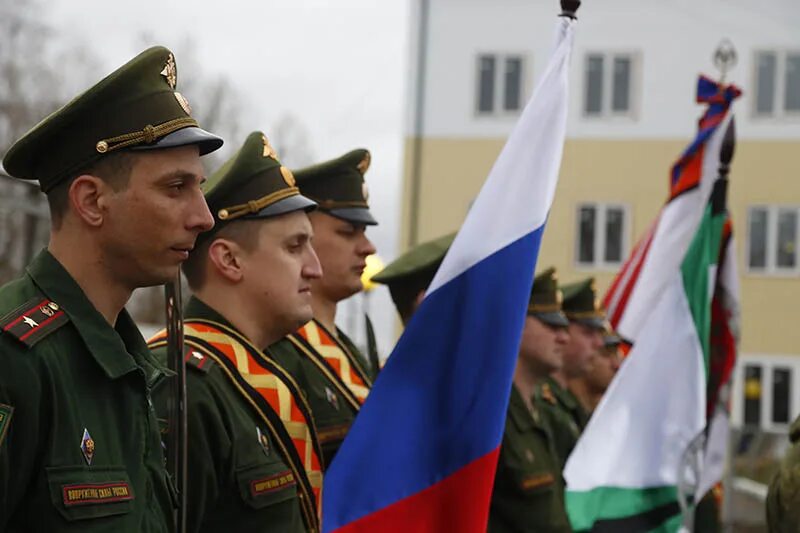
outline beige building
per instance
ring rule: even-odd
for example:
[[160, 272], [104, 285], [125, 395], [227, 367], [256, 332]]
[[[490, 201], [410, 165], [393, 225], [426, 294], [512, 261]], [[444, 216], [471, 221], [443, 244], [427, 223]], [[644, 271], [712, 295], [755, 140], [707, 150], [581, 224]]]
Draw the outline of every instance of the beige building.
[[[708, 0], [702, 4], [691, 0], [609, 0], [585, 3], [580, 10], [571, 67], [568, 132], [559, 184], [540, 252], [538, 267], [555, 265], [563, 282], [594, 275], [602, 293], [667, 198], [670, 168], [694, 135], [703, 107], [693, 102], [698, 73], [720, 76], [711, 58], [723, 39], [730, 39], [739, 61], [727, 76], [745, 92], [735, 105], [738, 139], [731, 173], [730, 206], [734, 220], [742, 306], [741, 356], [737, 372], [732, 420], [782, 432], [800, 411], [800, 328], [793, 323], [800, 315], [800, 60], [800, 5], [790, 0], [755, 3], [742, 0]], [[419, 0], [413, 23], [412, 76], [405, 145], [401, 248], [441, 235], [459, 227], [547, 60], [558, 3], [521, 0]], [[742, 383], [749, 382], [747, 402]]]

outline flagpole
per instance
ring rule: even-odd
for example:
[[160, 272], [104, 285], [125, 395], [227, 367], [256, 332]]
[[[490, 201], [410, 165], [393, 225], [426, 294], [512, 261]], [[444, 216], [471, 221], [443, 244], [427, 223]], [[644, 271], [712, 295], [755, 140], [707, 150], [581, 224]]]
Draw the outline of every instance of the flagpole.
[[[696, 493], [697, 487], [700, 484], [706, 457], [705, 453], [709, 440], [708, 432], [714, 415], [708, 420], [704, 430], [690, 445], [684, 453], [683, 470], [679, 478], [683, 478], [688, 468], [693, 471], [695, 487], [689, 482], [680, 481], [678, 485], [679, 495], [679, 503], [683, 517], [683, 525], [681, 532], [694, 532], [696, 506], [705, 495]], [[716, 181], [722, 183], [726, 190], [731, 163], [735, 148], [735, 121], [733, 116], [728, 125], [723, 138], [719, 158], [718, 177]], [[712, 195], [712, 202], [726, 202], [726, 193], [722, 197], [716, 198]], [[725, 487], [724, 497], [728, 496], [729, 487]], [[713, 205], [713, 210], [725, 206]], [[729, 476], [724, 476], [725, 480]]]

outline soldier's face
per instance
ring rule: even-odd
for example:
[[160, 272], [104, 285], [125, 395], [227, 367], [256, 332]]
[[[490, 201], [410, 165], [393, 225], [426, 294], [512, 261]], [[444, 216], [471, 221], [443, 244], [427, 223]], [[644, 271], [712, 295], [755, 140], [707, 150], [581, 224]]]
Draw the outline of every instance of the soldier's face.
[[362, 291], [361, 276], [366, 266], [366, 257], [376, 252], [375, 248], [366, 235], [366, 226], [351, 223], [321, 212], [312, 212], [310, 217], [314, 230], [314, 247], [321, 263], [323, 272], [322, 278], [314, 283], [313, 289], [321, 296], [335, 303]]
[[581, 323], [571, 322], [569, 326], [569, 340], [566, 347], [564, 355], [564, 372], [567, 377], [574, 378], [580, 377], [586, 375], [593, 363], [592, 358], [599, 355], [599, 351], [603, 347], [604, 339], [602, 331], [585, 325]]
[[122, 282], [133, 288], [160, 284], [175, 278], [180, 264], [187, 258], [199, 233], [211, 229], [213, 221], [200, 188], [205, 178], [197, 146], [182, 147], [136, 153], [127, 187], [108, 195], [105, 205], [101, 246], [108, 269]]
[[242, 289], [253, 305], [252, 312], [262, 316], [265, 331], [269, 331], [273, 342], [308, 322], [313, 316], [311, 301], [311, 281], [321, 277], [322, 272], [318, 258], [311, 244], [313, 232], [307, 214], [301, 210], [260, 221], [257, 246], [250, 252], [241, 251]]
[[586, 375], [586, 383], [592, 391], [598, 394], [603, 394], [610, 384], [619, 367], [621, 359], [619, 355], [617, 347], [603, 347], [596, 356], [591, 359], [592, 362], [589, 370]]
[[551, 326], [532, 316], [527, 316], [523, 330], [520, 348], [520, 361], [541, 377], [562, 368], [564, 349], [568, 341], [568, 335], [565, 328]]

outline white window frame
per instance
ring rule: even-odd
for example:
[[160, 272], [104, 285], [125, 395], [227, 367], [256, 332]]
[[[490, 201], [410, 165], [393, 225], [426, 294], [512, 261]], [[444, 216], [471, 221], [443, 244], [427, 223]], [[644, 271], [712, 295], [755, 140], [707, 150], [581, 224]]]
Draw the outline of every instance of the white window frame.
[[[800, 275], [800, 206], [794, 205], [778, 205], [774, 204], [766, 205], [748, 205], [747, 212], [747, 237], [745, 261], [745, 266], [747, 274], [781, 277], [794, 277]], [[796, 233], [798, 245], [795, 250], [795, 267], [778, 267], [776, 259], [778, 240], [778, 213], [789, 210], [796, 212]], [[750, 251], [752, 243], [752, 236], [750, 232], [750, 225], [751, 211], [756, 210], [767, 210], [766, 258], [766, 267], [750, 267]]]
[[[526, 105], [529, 94], [529, 81], [532, 77], [533, 60], [529, 53], [508, 51], [504, 52], [492, 51], [483, 51], [475, 54], [474, 69], [475, 74], [474, 85], [475, 91], [472, 105], [474, 117], [478, 119], [504, 117], [517, 118]], [[520, 86], [520, 108], [512, 110], [506, 110], [504, 106], [505, 86], [505, 64], [507, 59], [521, 59]], [[480, 75], [480, 59], [486, 56], [494, 57], [496, 66], [494, 82], [494, 93], [493, 110], [489, 112], [479, 110], [481, 82]]]
[[[624, 264], [630, 251], [631, 209], [629, 205], [617, 202], [593, 202], [587, 201], [577, 203], [574, 213], [575, 231], [574, 265], [577, 270], [594, 270], [615, 272]], [[623, 213], [621, 258], [619, 262], [611, 262], [605, 261], [605, 252], [606, 238], [605, 231], [607, 210], [611, 208], [621, 209]], [[594, 233], [594, 261], [590, 263], [580, 261], [580, 215], [582, 208], [591, 207], [595, 209], [596, 215]]]
[[[754, 90], [751, 107], [751, 111], [753, 118], [757, 119], [772, 120], [777, 119], [800, 120], [800, 111], [787, 111], [784, 106], [786, 74], [787, 66], [786, 59], [788, 55], [800, 55], [800, 49], [765, 49], [757, 49], [753, 52], [752, 69], [752, 86]], [[776, 73], [774, 93], [774, 98], [775, 106], [772, 112], [768, 113], [764, 112], [759, 112], [757, 108], [758, 102], [758, 59], [759, 55], [764, 53], [768, 53], [776, 55]]]
[[[731, 408], [731, 425], [736, 428], [742, 428], [744, 420], [744, 375], [746, 366], [760, 366], [762, 371], [761, 390], [760, 429], [780, 433], [786, 433], [793, 420], [800, 414], [800, 359], [799, 355], [767, 354], [740, 354], [733, 373], [733, 384]], [[790, 372], [791, 388], [789, 400], [789, 419], [787, 423], [776, 423], [772, 421], [773, 401], [773, 380], [775, 368], [788, 368]]]
[[[581, 113], [584, 118], [589, 120], [620, 119], [634, 120], [638, 118], [641, 89], [641, 75], [642, 65], [641, 52], [633, 50], [587, 50], [584, 55], [582, 72]], [[625, 111], [616, 111], [612, 110], [613, 98], [613, 66], [614, 60], [619, 57], [625, 57], [631, 60], [631, 69], [629, 93], [629, 109]], [[587, 73], [590, 56], [603, 56], [603, 78], [601, 108], [600, 113], [589, 113], [586, 109], [588, 85]]]

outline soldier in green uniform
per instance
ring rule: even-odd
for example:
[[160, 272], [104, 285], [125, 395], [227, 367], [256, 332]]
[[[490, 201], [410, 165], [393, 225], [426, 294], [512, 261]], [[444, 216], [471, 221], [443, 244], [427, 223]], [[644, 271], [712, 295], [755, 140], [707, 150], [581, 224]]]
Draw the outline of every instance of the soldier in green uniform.
[[587, 374], [593, 363], [592, 359], [597, 356], [604, 343], [604, 332], [606, 327], [605, 312], [600, 308], [593, 277], [561, 287], [564, 297], [563, 307], [564, 313], [569, 320], [569, 341], [564, 351], [564, 365], [541, 384], [537, 393], [537, 402], [553, 430], [553, 436], [562, 467], [568, 458], [589, 418], [589, 412], [568, 386], [569, 382]]
[[552, 372], [560, 368], [563, 362], [563, 351], [568, 340], [566, 329], [569, 323], [561, 310], [561, 302], [554, 271], [551, 267], [535, 278], [520, 346], [520, 351], [514, 375], [505, 429], [500, 452], [490, 507], [488, 531], [492, 533], [519, 532], [571, 532], [564, 501], [564, 485], [559, 461], [554, 448], [549, 428], [534, 400], [534, 393], [538, 384]]
[[781, 463], [778, 471], [770, 483], [766, 503], [766, 514], [769, 533], [795, 533], [800, 530], [800, 416], [792, 424], [789, 431], [789, 437], [791, 445]]
[[270, 347], [270, 352], [289, 373], [304, 385], [317, 427], [326, 466], [331, 462], [368, 393], [377, 370], [371, 366], [349, 338], [335, 324], [337, 303], [362, 290], [361, 275], [366, 265], [366, 257], [376, 252], [365, 232], [368, 226], [377, 224], [368, 207], [368, 192], [364, 177], [371, 161], [368, 150], [357, 149], [331, 161], [297, 171], [295, 175], [301, 193], [318, 203], [318, 209], [310, 215], [314, 236], [313, 244], [322, 266], [323, 276], [311, 282], [313, 318], [296, 332]]
[[391, 296], [402, 322], [406, 325], [424, 298], [425, 293], [451, 244], [455, 237], [455, 232], [415, 246], [399, 257], [370, 279], [374, 282], [384, 284], [388, 286]]
[[173, 532], [174, 491], [165, 470], [157, 422], [150, 395], [152, 385], [168, 371], [154, 359], [124, 306], [135, 288], [156, 285], [172, 280], [199, 234], [214, 225], [199, 186], [205, 178], [199, 157], [221, 146], [222, 140], [200, 129], [190, 113], [188, 102], [176, 89], [177, 74], [173, 55], [162, 46], [148, 49], [35, 126], [8, 151], [2, 164], [12, 177], [37, 181], [49, 200], [52, 234], [47, 248], [34, 258], [21, 278], [0, 288], [0, 448], [0, 531], [74, 531]]
[[[186, 347], [188, 414], [188, 530], [192, 532], [245, 531], [305, 532], [319, 530], [318, 510], [322, 479], [321, 455], [310, 408], [297, 382], [263, 349], [311, 319], [311, 283], [322, 275], [319, 262], [311, 245], [312, 230], [307, 214], [316, 204], [300, 194], [290, 170], [282, 166], [263, 132], [252, 132], [235, 155], [209, 179], [206, 198], [215, 220], [215, 229], [202, 235], [183, 268], [193, 294], [184, 313], [184, 335]], [[167, 358], [163, 331], [149, 343], [162, 361]], [[155, 392], [159, 411], [166, 412], [166, 383], [164, 379]]]

